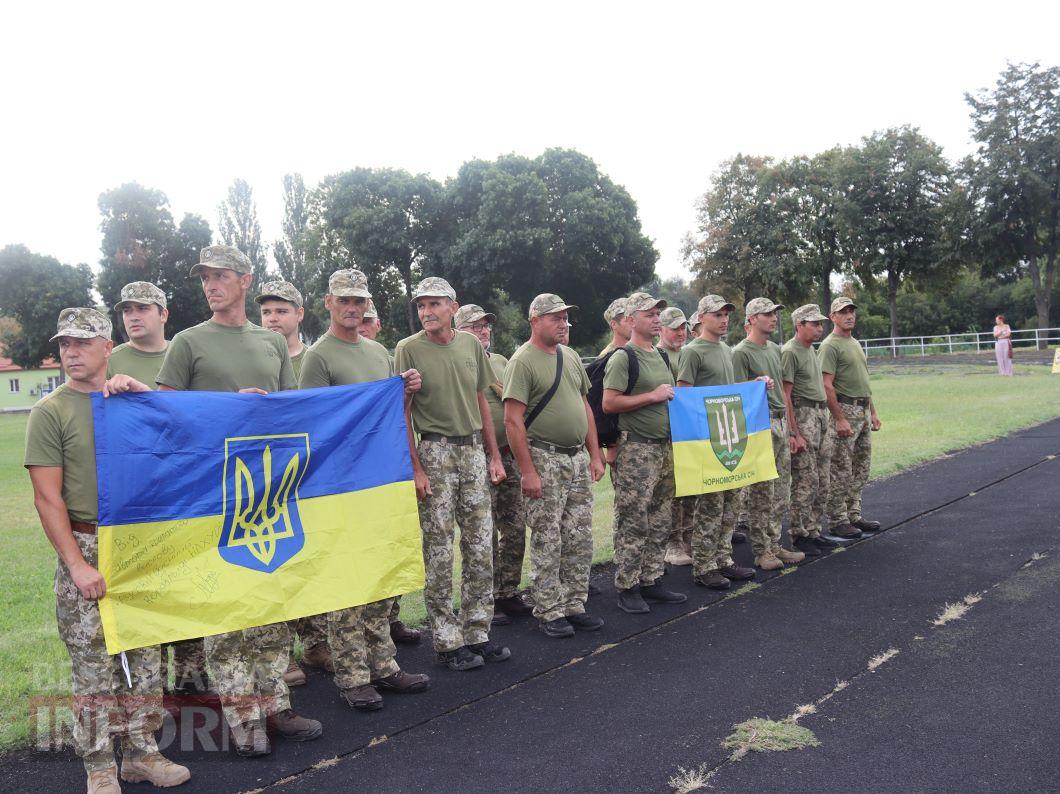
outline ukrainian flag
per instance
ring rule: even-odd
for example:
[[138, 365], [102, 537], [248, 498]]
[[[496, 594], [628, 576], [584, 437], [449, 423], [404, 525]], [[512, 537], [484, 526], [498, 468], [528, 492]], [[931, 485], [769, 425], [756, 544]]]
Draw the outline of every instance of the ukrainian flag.
[[678, 388], [668, 405], [672, 440], [676, 489], [675, 496], [685, 496], [733, 489], [778, 477], [775, 465], [765, 383], [756, 381], [722, 386]]
[[107, 594], [99, 603], [108, 653], [220, 633], [361, 605], [421, 588], [424, 581], [419, 520], [404, 418], [402, 379], [397, 377], [372, 383], [261, 395], [202, 392], [157, 392], [93, 398], [99, 501], [99, 568], [107, 584]]

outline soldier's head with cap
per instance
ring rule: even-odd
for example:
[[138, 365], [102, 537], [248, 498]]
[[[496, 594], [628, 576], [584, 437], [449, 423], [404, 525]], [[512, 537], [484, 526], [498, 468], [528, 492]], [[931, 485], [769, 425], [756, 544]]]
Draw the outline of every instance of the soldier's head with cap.
[[617, 343], [616, 346], [624, 345], [629, 341], [631, 330], [631, 323], [626, 311], [626, 297], [621, 297], [612, 301], [604, 312], [603, 316], [612, 333], [612, 341]]
[[332, 273], [329, 279], [328, 291], [325, 297], [325, 308], [329, 311], [331, 318], [331, 334], [348, 341], [356, 341], [359, 337], [364, 315], [368, 309], [372, 295], [368, 288], [367, 279], [364, 273], [356, 269], [341, 269]]
[[362, 316], [362, 321], [360, 327], [360, 335], [375, 341], [381, 330], [381, 322], [373, 300], [369, 299], [365, 310]]
[[489, 350], [492, 336], [492, 327], [496, 320], [496, 315], [487, 311], [477, 304], [468, 304], [460, 307], [454, 315], [454, 323], [457, 330], [470, 333], [476, 337], [482, 345], [484, 349]]
[[816, 304], [807, 304], [797, 308], [790, 313], [796, 336], [802, 344], [808, 346], [820, 340], [823, 335], [823, 323], [827, 319]]
[[643, 343], [652, 344], [655, 337], [660, 336], [662, 325], [660, 317], [662, 310], [666, 308], [668, 303], [664, 300], [656, 298], [645, 292], [637, 292], [630, 295], [626, 300], [626, 311], [631, 319], [631, 341]]
[[81, 383], [95, 383], [105, 378], [107, 363], [113, 344], [111, 340], [112, 328], [111, 321], [97, 309], [85, 307], [63, 308], [58, 317], [56, 334], [51, 337], [51, 341], [57, 341], [64, 372], [72, 380]]
[[252, 265], [248, 257], [233, 246], [221, 245], [211, 245], [203, 248], [200, 252], [200, 261], [191, 267], [190, 274], [200, 278], [205, 296], [211, 310], [215, 315], [230, 313], [240, 316], [245, 315], [245, 297], [253, 282]]
[[114, 311], [121, 319], [130, 342], [134, 348], [148, 350], [154, 352], [164, 347], [164, 326], [168, 318], [167, 300], [164, 292], [154, 284], [142, 281], [136, 281], [125, 285], [121, 291], [119, 300], [113, 307]]
[[299, 325], [304, 318], [303, 296], [293, 284], [283, 280], [272, 280], [262, 284], [255, 299], [259, 306], [262, 326], [283, 336], [289, 341], [293, 340], [297, 341]]
[[531, 328], [531, 342], [537, 346], [552, 350], [558, 344], [569, 345], [570, 312], [577, 310], [577, 305], [568, 304], [556, 294], [544, 293], [535, 297], [529, 306], [528, 315]]
[[[784, 306], [764, 297], [757, 297], [748, 301], [745, 308], [745, 316], [749, 329], [748, 335], [757, 337], [768, 336], [776, 330], [779, 319], [779, 312]], [[759, 340], [757, 344], [763, 344]]]
[[671, 351], [680, 351], [687, 340], [688, 332], [688, 321], [682, 310], [674, 306], [669, 306], [661, 311], [660, 316], [662, 327], [660, 335], [661, 345]]
[[734, 304], [725, 300], [722, 296], [712, 293], [704, 296], [698, 301], [696, 315], [699, 325], [698, 335], [707, 341], [714, 342], [719, 342], [729, 331], [731, 312], [735, 310]]
[[856, 305], [852, 299], [846, 296], [841, 296], [834, 299], [831, 304], [829, 317], [833, 323], [835, 332], [842, 336], [850, 336], [856, 323]]
[[417, 313], [421, 325], [428, 336], [445, 343], [449, 342], [454, 316], [459, 308], [454, 288], [442, 277], [425, 277], [415, 287], [411, 297], [411, 301]]
[[692, 314], [688, 319], [689, 332], [692, 337], [698, 336], [701, 323], [698, 310], [692, 313]]

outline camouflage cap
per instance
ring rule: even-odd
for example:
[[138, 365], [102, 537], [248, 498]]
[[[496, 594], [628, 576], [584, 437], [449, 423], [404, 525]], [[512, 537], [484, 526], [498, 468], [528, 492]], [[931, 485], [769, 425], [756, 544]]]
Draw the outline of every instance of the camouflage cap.
[[627, 312], [630, 314], [640, 311], [648, 311], [657, 308], [663, 309], [667, 307], [667, 301], [660, 299], [656, 299], [647, 293], [641, 292], [637, 292], [627, 297]]
[[533, 318], [579, 308], [575, 305], [567, 304], [557, 295], [549, 293], [540, 294], [534, 298], [530, 305], [528, 313], [529, 318]]
[[687, 325], [687, 319], [682, 310], [677, 307], [667, 307], [661, 313], [660, 318], [664, 326], [672, 329], [676, 329], [683, 325]]
[[603, 316], [608, 325], [613, 320], [615, 320], [626, 315], [626, 298], [622, 297], [612, 301], [604, 312]]
[[814, 304], [808, 304], [799, 307], [791, 312], [791, 316], [793, 323], [823, 321], [827, 319], [820, 311], [818, 305]]
[[694, 333], [696, 328], [701, 324], [700, 319], [700, 313], [697, 309], [688, 319], [688, 323], [690, 327], [690, 330]]
[[697, 314], [703, 314], [716, 312], [721, 310], [727, 308], [731, 311], [735, 310], [735, 305], [727, 301], [721, 296], [714, 294], [709, 294], [700, 299], [697, 309]]
[[222, 245], [211, 245], [200, 250], [200, 262], [190, 268], [190, 275], [196, 275], [204, 267], [223, 269], [228, 269], [241, 274], [252, 274], [252, 265], [248, 257], [236, 248], [232, 246]]
[[454, 320], [455, 327], [459, 329], [464, 326], [473, 324], [485, 318], [490, 323], [496, 322], [496, 316], [492, 313], [486, 312], [481, 306], [474, 304], [468, 304], [459, 308], [455, 315]]
[[830, 309], [830, 314], [833, 314], [849, 306], [856, 309], [856, 305], [852, 299], [844, 295], [833, 300]]
[[368, 299], [368, 304], [366, 309], [362, 315], [362, 319], [378, 319], [378, 314], [376, 308], [372, 299]]
[[60, 313], [57, 324], [57, 332], [49, 341], [53, 341], [61, 337], [69, 337], [89, 339], [97, 336], [106, 339], [111, 339], [112, 325], [110, 320], [95, 308], [79, 307], [77, 308], [65, 308]]
[[413, 302], [422, 297], [445, 297], [455, 301], [456, 297], [455, 291], [449, 283], [444, 279], [440, 277], [428, 277], [423, 279], [416, 285], [411, 298]]
[[745, 310], [745, 316], [749, 318], [754, 315], [771, 313], [780, 309], [784, 308], [783, 304], [777, 304], [767, 298], [762, 297], [754, 298], [747, 302]]
[[256, 302], [260, 304], [269, 299], [280, 299], [291, 303], [300, 308], [303, 307], [303, 297], [299, 290], [292, 284], [283, 280], [268, 281], [262, 285], [259, 295], [255, 298]]
[[136, 281], [125, 285], [121, 290], [120, 299], [113, 307], [115, 312], [121, 312], [125, 303], [130, 302], [144, 305], [153, 304], [157, 305], [164, 309], [167, 308], [167, 300], [164, 292], [154, 284], [142, 281]]
[[369, 299], [372, 297], [367, 284], [367, 279], [364, 273], [355, 269], [341, 269], [333, 273], [329, 279], [328, 294], [339, 297], [361, 297]]

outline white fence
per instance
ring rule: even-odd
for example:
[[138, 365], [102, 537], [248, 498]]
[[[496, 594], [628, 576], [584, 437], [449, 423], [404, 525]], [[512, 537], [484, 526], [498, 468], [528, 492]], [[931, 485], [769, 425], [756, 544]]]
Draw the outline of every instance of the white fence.
[[[915, 355], [917, 356], [992, 351], [995, 345], [994, 334], [990, 331], [959, 334], [866, 339], [860, 341], [868, 356], [886, 356], [893, 357]], [[1012, 331], [1013, 349], [1037, 349], [1041, 341], [1048, 345], [1060, 344], [1060, 327], [1047, 329], [1017, 330]]]

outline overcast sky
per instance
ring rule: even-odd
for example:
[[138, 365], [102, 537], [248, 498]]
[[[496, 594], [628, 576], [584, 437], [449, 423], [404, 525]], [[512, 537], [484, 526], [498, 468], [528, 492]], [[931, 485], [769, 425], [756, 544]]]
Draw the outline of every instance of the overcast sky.
[[177, 222], [185, 212], [200, 213], [217, 229], [217, 206], [234, 177], [246, 178], [254, 190], [266, 242], [280, 235], [283, 173], [300, 171], [310, 186], [326, 175], [357, 166], [398, 167], [444, 180], [468, 160], [512, 152], [532, 156], [551, 146], [578, 148], [633, 194], [646, 232], [659, 250], [662, 275], [682, 274], [681, 240], [694, 226], [694, 204], [720, 162], [739, 152], [785, 157], [856, 142], [876, 129], [906, 123], [918, 126], [954, 160], [971, 150], [964, 92], [992, 86], [1007, 60], [1057, 63], [1060, 4], [1040, 2], [725, 3], [631, 2], [437, 3], [206, 3], [180, 2], [8, 3], [1, 14], [0, 245], [20, 243], [66, 262], [98, 262], [100, 240], [97, 195], [130, 180], [166, 192]]

